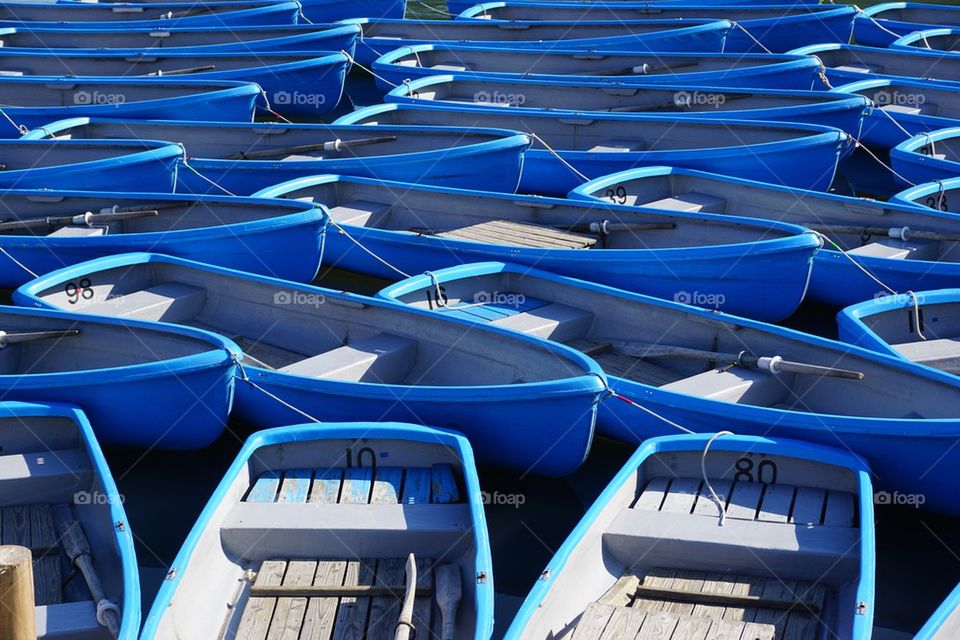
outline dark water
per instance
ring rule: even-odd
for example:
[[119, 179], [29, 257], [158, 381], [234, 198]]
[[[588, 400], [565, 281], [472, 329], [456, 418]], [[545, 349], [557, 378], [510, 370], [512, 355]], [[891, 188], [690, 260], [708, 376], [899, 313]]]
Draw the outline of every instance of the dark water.
[[[552, 555], [596, 497], [633, 451], [627, 446], [603, 439], [596, 442], [584, 466], [565, 479], [544, 479], [486, 466], [479, 469], [482, 490], [508, 503], [487, 506], [486, 511], [494, 561], [494, 582], [497, 593], [497, 631], [500, 636], [531, 586]], [[212, 446], [200, 452], [180, 452], [107, 450], [107, 457], [121, 491], [137, 543], [138, 558], [142, 569], [145, 616], [158, 586], [181, 544], [207, 499], [251, 430], [245, 425], [231, 424], [229, 430]], [[876, 618], [878, 626], [908, 632], [915, 631], [960, 578], [960, 521], [911, 508], [879, 506], [877, 512], [878, 565]], [[836, 309], [807, 303], [784, 325], [832, 337]], [[373, 293], [384, 285], [385, 281], [335, 270], [324, 272], [317, 283], [336, 289]]]

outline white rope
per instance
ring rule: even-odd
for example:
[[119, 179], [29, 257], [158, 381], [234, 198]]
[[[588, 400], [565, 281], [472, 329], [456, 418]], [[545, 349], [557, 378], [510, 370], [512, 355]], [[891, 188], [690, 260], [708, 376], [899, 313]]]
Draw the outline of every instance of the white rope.
[[916, 293], [911, 290], [906, 291], [911, 297], [913, 304], [916, 331], [921, 340], [926, 341], [927, 339], [922, 332], [920, 324], [920, 316], [919, 299]]
[[828, 242], [839, 252], [867, 276], [877, 284], [893, 295], [896, 295], [898, 292], [887, 285], [878, 278], [867, 269], [859, 263], [834, 241], [822, 233], [813, 231], [818, 235], [826, 242]]
[[426, 275], [430, 278], [435, 290], [436, 303], [438, 307], [446, 307], [447, 305], [439, 280], [433, 271], [424, 271], [424, 275]]
[[350, 55], [347, 51], [341, 50], [341, 53], [347, 56], [348, 60], [351, 65], [355, 66], [368, 73], [375, 78], [393, 87], [397, 87], [397, 84], [382, 76], [381, 76], [371, 69], [356, 61], [354, 57]]
[[768, 48], [758, 39], [746, 29], [743, 25], [736, 21], [731, 21], [734, 27], [738, 28], [742, 31], [756, 44], [763, 49], [765, 53], [770, 54], [774, 53]]
[[8, 115], [4, 109], [0, 109], [0, 113], [21, 135], [27, 133], [29, 130], [25, 125], [19, 124], [15, 121]]
[[185, 150], [182, 160], [182, 165], [204, 180], [222, 191], [226, 194], [233, 197], [237, 197], [237, 195], [201, 173], [187, 162], [186, 152]]
[[876, 111], [880, 111], [884, 115], [898, 128], [909, 138], [915, 135], [902, 126], [894, 117], [894, 116], [887, 111], [881, 106], [877, 106], [874, 104], [871, 108], [871, 112]]
[[239, 379], [289, 409], [315, 423], [323, 422], [306, 412], [296, 407], [257, 384], [250, 379], [239, 359], [236, 355], [231, 353], [231, 357], [241, 375]]
[[6, 256], [13, 262], [29, 274], [34, 278], [40, 277], [38, 275], [14, 257], [4, 248], [0, 245], [0, 251]]
[[[855, 9], [858, 14], [861, 14], [882, 30], [898, 39], [903, 35], [893, 31], [884, 26], [872, 16], [865, 13], [862, 8], [855, 4], [852, 4], [853, 8]], [[851, 34], [852, 37], [852, 31]]]
[[393, 265], [366, 247], [351, 235], [341, 226], [331, 219], [328, 219], [330, 223], [349, 239], [353, 243], [372, 257], [405, 278], [410, 278], [412, 276]]
[[539, 142], [564, 165], [571, 171], [579, 177], [585, 182], [591, 179], [578, 170], [549, 145], [548, 143], [535, 133], [528, 131], [528, 135]]
[[701, 457], [701, 470], [704, 483], [709, 492], [712, 499], [717, 506], [720, 513], [720, 517], [719, 526], [723, 526], [725, 522], [726, 514], [725, 506], [711, 484], [706, 471], [706, 458], [710, 447], [715, 440], [720, 437], [726, 435], [736, 435], [729, 431], [720, 431], [713, 435], [707, 442], [703, 450]]
[[265, 110], [269, 113], [275, 116], [282, 121], [287, 124], [293, 124], [293, 122], [272, 108], [266, 91], [267, 90], [261, 89], [261, 94], [264, 100], [265, 104]]
[[911, 186], [915, 186], [917, 185], [898, 172], [890, 165], [886, 163], [870, 149], [856, 138], [851, 135], [849, 137], [853, 140], [857, 147], [863, 150], [879, 164], [905, 183]]

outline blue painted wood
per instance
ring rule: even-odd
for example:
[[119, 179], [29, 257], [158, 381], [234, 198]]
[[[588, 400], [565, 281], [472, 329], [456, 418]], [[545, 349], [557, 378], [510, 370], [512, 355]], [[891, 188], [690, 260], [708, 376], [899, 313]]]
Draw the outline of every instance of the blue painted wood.
[[452, 466], [450, 464], [442, 463], [432, 465], [432, 503], [455, 503], [461, 501], [459, 489]]
[[344, 479], [341, 491], [340, 503], [361, 504], [367, 504], [370, 498], [372, 482], [372, 469], [369, 467], [353, 467], [345, 469]]
[[309, 502], [317, 503], [334, 504], [338, 502], [341, 488], [343, 474], [343, 470], [338, 468], [331, 468], [333, 469], [317, 470], [309, 498]]
[[281, 484], [277, 502], [282, 503], [302, 503], [306, 502], [310, 487], [313, 474], [312, 470], [306, 469], [292, 469], [285, 472], [283, 480]]
[[281, 473], [270, 470], [265, 472], [258, 478], [248, 494], [246, 501], [250, 502], [267, 503], [275, 501], [279, 489]]
[[370, 503], [398, 503], [401, 491], [401, 487], [403, 475], [403, 469], [400, 467], [378, 467], [376, 473], [372, 489]]
[[427, 468], [416, 467], [406, 469], [406, 476], [402, 496], [402, 500], [403, 504], [429, 504], [431, 495], [432, 470]]

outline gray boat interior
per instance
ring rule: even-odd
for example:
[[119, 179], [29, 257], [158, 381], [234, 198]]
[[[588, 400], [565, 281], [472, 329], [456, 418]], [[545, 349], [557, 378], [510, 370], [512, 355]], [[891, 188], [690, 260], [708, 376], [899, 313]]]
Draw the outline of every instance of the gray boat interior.
[[[456, 637], [473, 637], [476, 624], [474, 603], [477, 567], [471, 508], [463, 490], [463, 468], [455, 451], [440, 444], [398, 439], [330, 439], [271, 444], [257, 448], [233, 480], [209, 519], [187, 566], [177, 567], [180, 579], [170, 605], [159, 619], [157, 639], [206, 640], [213, 638], [272, 637], [282, 631], [295, 637], [318, 637], [321, 628], [331, 638], [392, 637], [400, 611], [397, 597], [345, 597], [351, 587], [374, 585], [404, 591], [406, 556], [416, 554], [419, 587], [429, 592], [415, 599], [414, 619], [423, 637], [439, 637], [440, 614], [433, 600], [433, 571], [446, 563], [459, 569], [463, 594], [455, 619]], [[261, 588], [300, 589], [299, 597], [260, 596]], [[371, 468], [367, 450], [380, 461]], [[327, 588], [326, 598], [315, 593], [318, 588]]]
[[[851, 637], [860, 580], [860, 494], [857, 473], [846, 468], [758, 449], [750, 451], [712, 451], [705, 457], [706, 475], [727, 513], [723, 527], [718, 526], [719, 508], [702, 478], [701, 451], [661, 451], [646, 458], [613, 495], [562, 566], [553, 567], [555, 581], [521, 634], [524, 639], [577, 639], [652, 637], [676, 640], [707, 637], [798, 640]], [[750, 465], [751, 473], [739, 471]]]
[[242, 43], [250, 43], [253, 49], [258, 41], [309, 34], [323, 34], [324, 26], [299, 24], [254, 27], [232, 26], [228, 29], [206, 28], [174, 29], [133, 27], [129, 29], [60, 29], [25, 30], [13, 29], [8, 33], [0, 28], [0, 47], [36, 48], [45, 49], [86, 47], [91, 48], [170, 48]]
[[123, 93], [125, 103], [155, 100], [172, 99], [196, 95], [212, 91], [221, 91], [227, 88], [222, 84], [216, 85], [212, 84], [163, 82], [116, 84], [86, 80], [63, 82], [58, 81], [44, 84], [34, 82], [2, 82], [3, 96], [2, 100], [4, 108], [30, 107], [47, 107], [54, 108], [78, 106], [77, 98], [85, 92], [91, 95], [109, 93]]
[[613, 86], [519, 83], [454, 79], [447, 82], [429, 85], [406, 91], [405, 96], [429, 103], [449, 103], [497, 107], [507, 109], [513, 108], [554, 110], [599, 111], [618, 113], [706, 113], [805, 106], [827, 102], [832, 99], [798, 92], [787, 95], [764, 92], [760, 90], [700, 90], [693, 93], [687, 90], [622, 86]]
[[[325, 205], [331, 219], [338, 224], [443, 237], [491, 244], [564, 249], [648, 249], [723, 245], [782, 238], [793, 234], [786, 230], [753, 227], [736, 221], [680, 218], [663, 213], [648, 213], [562, 200], [538, 201], [415, 189], [403, 189], [363, 182], [330, 181], [287, 193], [285, 198]], [[606, 233], [589, 228], [591, 223], [602, 225], [605, 222], [641, 225], [633, 228], [609, 228]]]
[[[569, 115], [531, 112], [515, 113], [505, 110], [466, 111], [451, 109], [422, 108], [419, 104], [406, 104], [396, 109], [370, 114], [360, 121], [364, 124], [400, 125], [461, 126], [507, 128], [536, 134], [555, 149], [599, 153], [651, 152], [696, 149], [736, 148], [798, 139], [819, 133], [782, 123], [756, 124], [718, 121], [714, 123], [665, 120], [639, 122], [626, 117], [620, 119], [605, 115], [604, 119], [592, 118], [587, 114]], [[534, 139], [533, 148], [545, 149], [541, 141]]]
[[585, 367], [538, 344], [518, 341], [514, 336], [472, 331], [469, 327], [411, 313], [401, 307], [365, 304], [362, 297], [345, 296], [313, 287], [229, 275], [163, 262], [135, 264], [85, 275], [93, 297], [73, 296], [60, 284], [40, 294], [48, 303], [73, 311], [177, 323], [210, 330], [232, 339], [243, 349], [245, 366], [259, 367], [294, 376], [341, 381], [400, 385], [475, 386], [513, 384], [563, 379], [582, 374]]
[[917, 56], [908, 51], [861, 47], [857, 49], [842, 49], [819, 51], [814, 54], [826, 67], [842, 71], [869, 74], [877, 74], [939, 80], [954, 81], [960, 79], [960, 57], [946, 56]]
[[564, 40], [664, 33], [701, 25], [704, 21], [651, 22], [647, 21], [612, 22], [596, 24], [571, 22], [566, 24], [556, 24], [533, 21], [525, 23], [511, 23], [437, 20], [383, 21], [373, 21], [362, 24], [364, 37], [444, 41], [450, 43], [461, 41], [521, 41]]
[[[211, 352], [217, 348], [214, 344], [196, 337], [171, 333], [159, 329], [122, 327], [85, 321], [81, 318], [68, 319], [55, 317], [5, 314], [0, 313], [0, 328], [8, 334], [48, 331], [78, 331], [78, 334], [17, 343], [12, 342], [0, 350], [0, 377], [23, 377], [25, 382], [33, 375], [86, 371], [150, 363]], [[78, 291], [78, 283], [71, 282], [61, 287], [66, 308], [74, 307], [68, 299], [84, 298]]]
[[75, 55], [67, 51], [51, 55], [42, 53], [27, 55], [5, 55], [0, 47], [0, 76], [48, 75], [53, 76], [120, 76], [125, 77], [151, 75], [156, 76], [172, 73], [179, 76], [189, 76], [194, 73], [253, 69], [308, 61], [328, 54], [307, 52], [300, 53], [262, 52], [231, 56], [221, 55], [217, 52], [190, 51], [190, 55], [174, 57], [160, 52], [150, 55], [138, 55], [134, 53], [112, 53], [98, 52], [94, 55]]
[[76, 424], [66, 416], [14, 416], [0, 418], [0, 515], [2, 519], [1, 544], [26, 546], [33, 552], [36, 631], [39, 637], [67, 640], [106, 640], [114, 636], [96, 620], [96, 604], [83, 577], [76, 574], [62, 540], [61, 525], [78, 522], [90, 546], [94, 568], [108, 598], [123, 608], [123, 573], [108, 501], [99, 499], [108, 495], [91, 459], [85, 442]]
[[944, 34], [942, 35], [929, 35], [915, 41], [910, 45], [922, 49], [926, 49], [949, 52], [956, 52], [960, 51], [960, 35], [954, 34]]
[[54, 142], [47, 144], [19, 144], [15, 142], [0, 140], [0, 158], [2, 158], [3, 172], [22, 171], [39, 168], [48, 168], [103, 160], [156, 149], [161, 145], [156, 142], [146, 141], [142, 144], [131, 143], [121, 146], [103, 142], [92, 141], [86, 144], [77, 144], [65, 145]]
[[90, 212], [94, 215], [129, 212], [130, 217], [87, 224], [61, 224], [57, 221], [52, 224], [0, 230], [0, 235], [31, 235], [57, 237], [80, 236], [95, 236], [140, 233], [155, 233], [216, 227], [275, 219], [299, 213], [302, 209], [275, 206], [268, 203], [234, 203], [226, 199], [210, 201], [198, 200], [133, 200], [121, 198], [99, 198], [67, 197], [60, 195], [12, 195], [8, 193], [0, 195], [0, 227], [6, 222], [83, 215]]
[[769, 7], [731, 6], [722, 6], [715, 8], [669, 7], [657, 8], [648, 4], [641, 7], [617, 7], [614, 2], [602, 4], [586, 4], [582, 7], [567, 4], [563, 6], [550, 6], [548, 12], [537, 6], [508, 3], [504, 6], [485, 7], [482, 11], [471, 15], [473, 19], [506, 20], [514, 21], [525, 20], [537, 20], [582, 21], [586, 20], [625, 21], [648, 19], [734, 19], [740, 22], [756, 20], [782, 18], [797, 15], [804, 15], [825, 10], [820, 5]]
[[911, 305], [874, 314], [859, 316], [858, 320], [878, 336], [904, 358], [956, 374], [960, 374], [960, 302], [924, 303], [921, 298], [918, 307]]
[[[438, 312], [463, 317], [471, 315], [480, 292], [496, 292], [501, 297], [485, 305], [504, 315], [491, 321], [495, 325], [564, 343], [592, 357], [611, 376], [673, 392], [711, 400], [775, 409], [833, 415], [921, 419], [960, 416], [960, 398], [946, 382], [922, 380], [913, 374], [835, 347], [820, 346], [718, 318], [696, 315], [680, 308], [665, 307], [531, 275], [504, 272], [443, 282], [447, 305]], [[779, 356], [786, 360], [862, 372], [863, 380], [856, 380], [784, 372], [778, 373], [661, 353], [646, 357], [646, 349], [650, 346], [694, 349], [705, 352], [737, 354], [744, 351], [757, 356]], [[436, 307], [433, 287], [407, 294], [401, 301], [420, 307]], [[616, 390], [617, 380], [610, 381]]]
[[[123, 22], [169, 18], [182, 18], [251, 9], [262, 8], [263, 4], [237, 2], [189, 6], [182, 11], [171, 11], [169, 6], [154, 6], [144, 3], [134, 7], [137, 3], [124, 3], [119, 6], [112, 6], [116, 3], [87, 3], [68, 9], [71, 21], [96, 22]], [[52, 23], [64, 21], [64, 9], [52, 3], [26, 2], [6, 2], [0, 5], [0, 20], [20, 22], [47, 22]]]
[[501, 73], [521, 75], [610, 76], [679, 75], [712, 71], [731, 71], [796, 59], [795, 56], [768, 55], [762, 60], [736, 56], [661, 54], [656, 56], [648, 54], [620, 55], [594, 52], [562, 53], [535, 51], [504, 51], [492, 49], [482, 50], [433, 48], [426, 50], [413, 51], [391, 59], [390, 64], [401, 67], [419, 67], [438, 71], [467, 71], [481, 73]]
[[[955, 220], [932, 215], [926, 216], [923, 212], [889, 206], [882, 202], [859, 198], [821, 197], [806, 191], [793, 192], [763, 187], [758, 184], [742, 184], [721, 178], [671, 173], [628, 180], [604, 188], [593, 194], [613, 203], [653, 209], [725, 214], [785, 222], [813, 228], [825, 234], [854, 256], [938, 262], [960, 262], [960, 245], [949, 238], [960, 234], [960, 224]], [[906, 227], [914, 231], [926, 231], [945, 234], [943, 239], [908, 237], [906, 241], [889, 237], [886, 233], [873, 235], [862, 232], [864, 228], [883, 229]]]
[[960, 91], [956, 88], [939, 88], [931, 83], [920, 87], [913, 85], [901, 85], [893, 82], [889, 85], [855, 91], [872, 100], [876, 108], [881, 109], [896, 116], [934, 116], [953, 120], [960, 118]]
[[876, 20], [886, 20], [906, 22], [920, 24], [933, 24], [944, 27], [951, 26], [960, 26], [960, 12], [951, 7], [928, 5], [921, 3], [910, 3], [906, 6], [896, 6], [900, 3], [894, 3], [893, 7], [873, 15]]
[[[295, 161], [330, 158], [382, 156], [454, 148], [502, 139], [506, 133], [475, 131], [420, 131], [391, 127], [373, 129], [357, 126], [334, 126], [319, 124], [292, 126], [262, 123], [246, 124], [242, 126], [187, 124], [177, 122], [120, 120], [100, 120], [57, 129], [49, 136], [58, 139], [125, 139], [172, 140], [184, 145], [189, 156], [194, 158], [243, 160], [242, 154], [254, 152], [255, 156], [246, 160]], [[338, 151], [319, 148], [324, 142], [347, 142], [359, 140], [374, 142], [355, 146], [345, 145]]]

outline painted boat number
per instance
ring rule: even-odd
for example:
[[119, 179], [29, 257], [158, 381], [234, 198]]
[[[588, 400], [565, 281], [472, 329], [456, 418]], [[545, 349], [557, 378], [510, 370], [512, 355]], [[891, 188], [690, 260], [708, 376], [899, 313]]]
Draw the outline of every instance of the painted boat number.
[[604, 196], [610, 201], [617, 204], [625, 204], [627, 201], [627, 193], [625, 188], [623, 185], [619, 185], [614, 188], [607, 189]]
[[87, 300], [93, 299], [94, 293], [91, 282], [89, 278], [83, 278], [77, 282], [69, 281], [64, 287], [64, 292], [68, 299], [69, 304], [77, 304], [80, 299]]
[[[759, 482], [763, 484], [775, 484], [777, 480], [778, 472], [777, 466], [773, 461], [766, 459], [761, 460], [756, 466], [751, 458], [744, 457], [738, 459], [735, 464], [736, 470], [734, 477], [734, 481], [747, 482]], [[754, 468], [757, 472], [754, 476]]]

